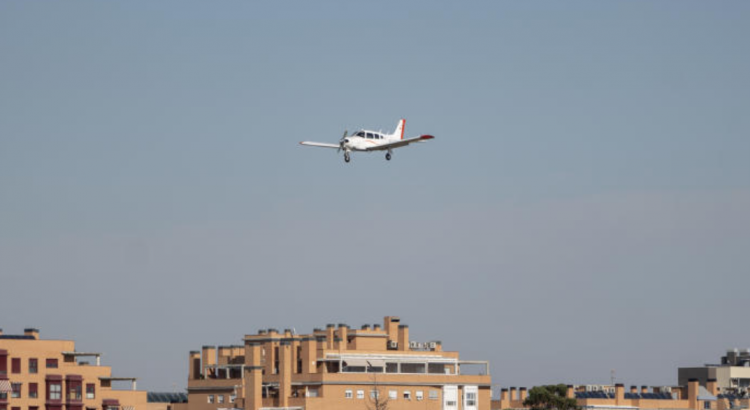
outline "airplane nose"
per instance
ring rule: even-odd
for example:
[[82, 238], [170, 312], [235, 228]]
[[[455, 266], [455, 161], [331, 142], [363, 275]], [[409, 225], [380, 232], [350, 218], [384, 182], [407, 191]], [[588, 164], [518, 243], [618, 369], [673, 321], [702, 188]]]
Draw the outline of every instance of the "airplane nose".
[[349, 139], [344, 139], [344, 143], [349, 143]]

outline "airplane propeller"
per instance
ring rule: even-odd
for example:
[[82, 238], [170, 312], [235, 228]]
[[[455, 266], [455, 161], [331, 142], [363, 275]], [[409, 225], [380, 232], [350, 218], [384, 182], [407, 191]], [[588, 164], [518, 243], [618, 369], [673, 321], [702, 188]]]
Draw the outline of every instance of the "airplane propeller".
[[338, 153], [344, 148], [344, 144], [346, 141], [346, 139], [348, 132], [349, 131], [345, 130], [343, 135], [339, 143], [339, 148], [337, 149], [337, 153]]

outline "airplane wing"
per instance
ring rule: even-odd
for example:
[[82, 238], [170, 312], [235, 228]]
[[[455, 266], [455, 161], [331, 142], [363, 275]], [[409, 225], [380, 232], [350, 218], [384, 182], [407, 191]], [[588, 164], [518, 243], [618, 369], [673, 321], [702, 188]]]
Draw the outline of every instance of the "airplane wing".
[[319, 147], [332, 148], [336, 149], [340, 148], [339, 144], [322, 143], [318, 142], [303, 141], [299, 144], [303, 145]]
[[417, 142], [422, 142], [435, 138], [431, 135], [420, 135], [422, 136], [401, 140], [394, 142], [380, 145], [372, 147], [367, 149], [367, 151], [386, 150], [397, 148], [409, 145], [409, 144]]

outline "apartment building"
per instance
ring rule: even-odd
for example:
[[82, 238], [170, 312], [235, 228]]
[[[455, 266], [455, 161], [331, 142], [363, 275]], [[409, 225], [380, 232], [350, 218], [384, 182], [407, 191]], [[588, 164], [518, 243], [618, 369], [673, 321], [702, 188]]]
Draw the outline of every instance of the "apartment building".
[[688, 380], [692, 378], [698, 379], [700, 385], [706, 387], [708, 379], [716, 379], [718, 387], [721, 391], [744, 395], [750, 395], [750, 349], [728, 349], [726, 355], [721, 358], [721, 363], [717, 364], [706, 364], [701, 367], [683, 367], [678, 369], [678, 383], [683, 384]]
[[[25, 329], [24, 335], [5, 335], [0, 329], [0, 410], [147, 410], [147, 392], [136, 390], [136, 378], [113, 377], [110, 366], [101, 366], [101, 353], [76, 351], [74, 341], [66, 340], [40, 340], [38, 329]], [[112, 384], [129, 383], [130, 389], [114, 389]]]
[[[684, 385], [676, 386], [631, 386], [628, 392], [623, 384], [615, 384], [614, 386], [598, 385], [567, 386], [567, 397], [576, 399], [577, 404], [584, 410], [661, 410], [665, 409], [676, 410], [734, 410], [747, 409], [750, 404], [750, 399], [731, 393], [721, 392], [715, 379], [708, 379], [706, 387], [700, 385], [698, 379], [690, 379]], [[528, 396], [527, 388], [502, 388], [499, 400], [492, 400], [492, 410], [515, 409], [525, 409], [524, 401]]]
[[312, 333], [300, 335], [291, 329], [283, 330], [269, 329], [245, 336], [241, 346], [205, 346], [199, 351], [189, 352], [188, 410], [212, 410], [236, 408], [247, 410], [273, 409], [326, 410], [348, 409], [377, 410], [490, 410], [491, 382], [488, 362], [460, 360], [458, 352], [444, 351], [440, 341], [419, 342], [410, 340], [408, 325], [402, 323], [398, 317], [387, 316], [382, 324], [366, 325], [354, 330], [345, 324], [328, 324], [325, 329], [314, 329]]

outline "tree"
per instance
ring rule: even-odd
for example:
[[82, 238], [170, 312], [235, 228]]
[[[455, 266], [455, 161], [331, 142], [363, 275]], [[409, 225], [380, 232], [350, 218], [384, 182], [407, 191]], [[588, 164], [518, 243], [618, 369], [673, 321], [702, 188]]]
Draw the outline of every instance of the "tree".
[[388, 410], [389, 406], [389, 398], [387, 394], [383, 394], [383, 393], [379, 387], [380, 386], [374, 385], [370, 393], [369, 400], [366, 407], [370, 410]]
[[[373, 381], [372, 386], [373, 386], [369, 396], [369, 401], [366, 403], [368, 410], [388, 410], [389, 406], [389, 401], [390, 399], [387, 393], [383, 394], [384, 393], [381, 389], [380, 383], [378, 381], [377, 372], [373, 372], [371, 377]], [[367, 372], [372, 369], [372, 365], [368, 362]]]
[[560, 410], [580, 410], [576, 398], [566, 398], [567, 386], [563, 384], [554, 385], [538, 386], [532, 388], [522, 404], [535, 410], [547, 410], [551, 409]]

